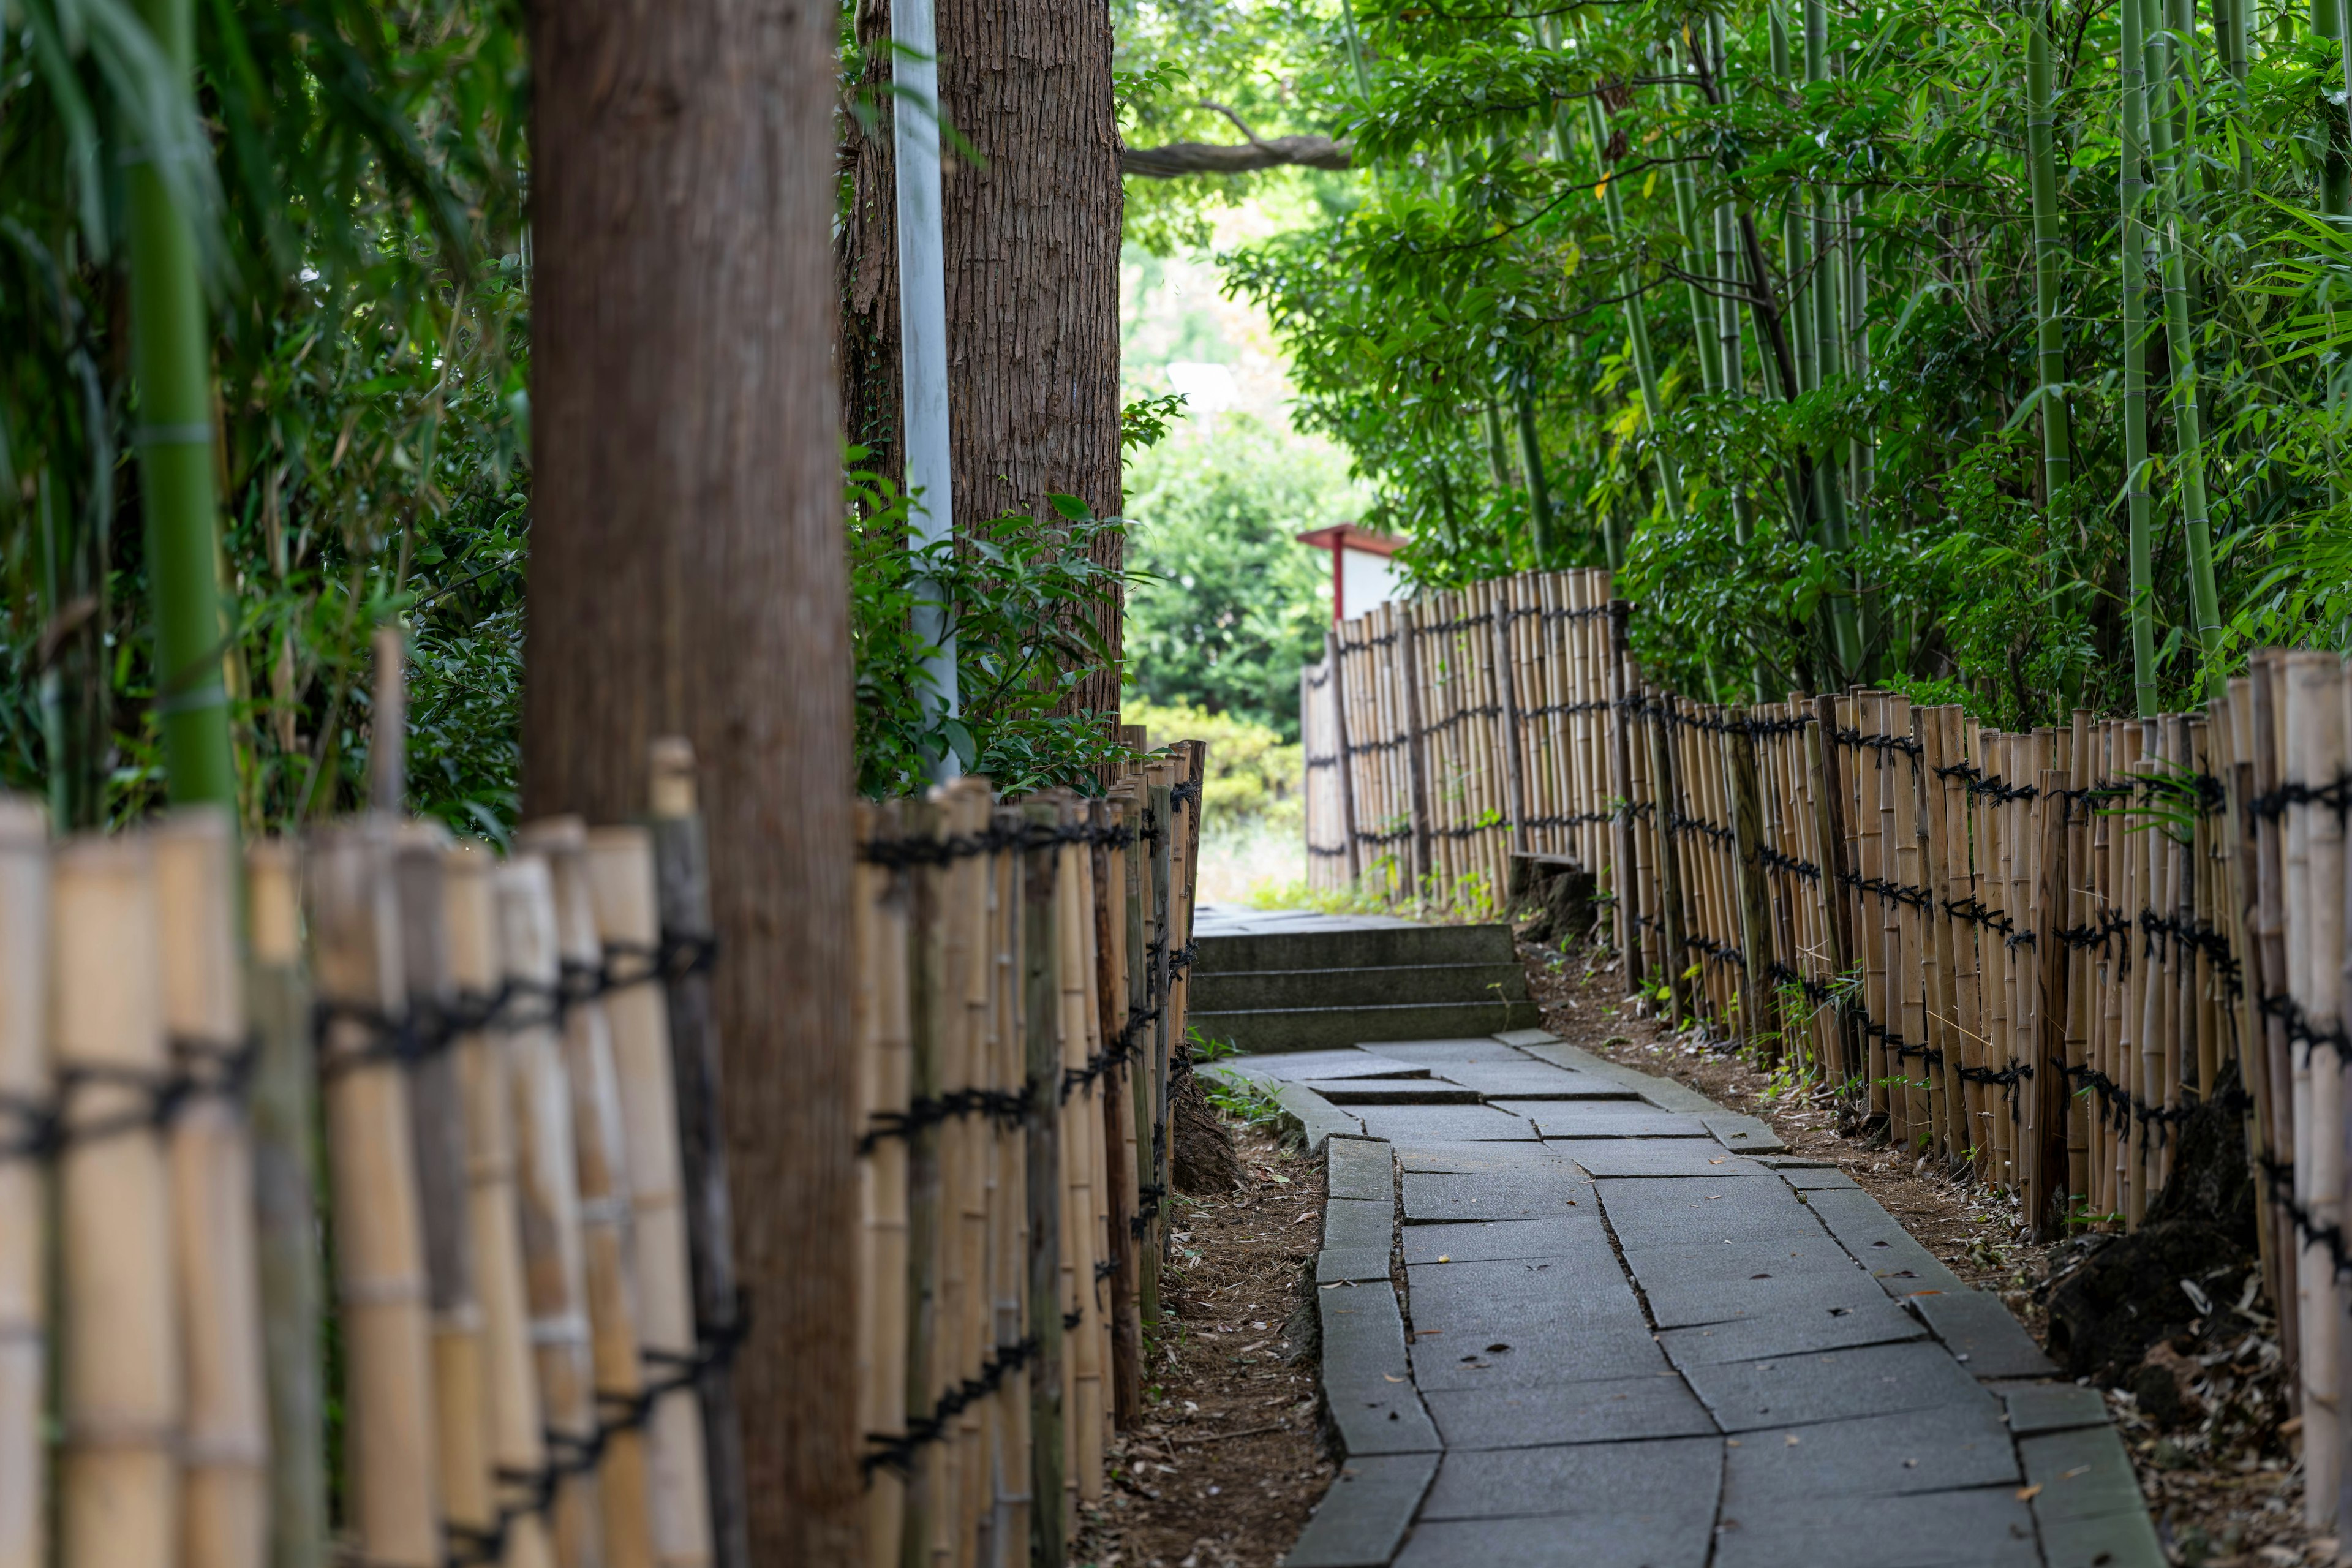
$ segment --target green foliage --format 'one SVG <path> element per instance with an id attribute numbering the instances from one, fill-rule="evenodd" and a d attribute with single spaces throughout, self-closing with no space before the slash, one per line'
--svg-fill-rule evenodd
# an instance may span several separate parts
<path id="1" fill-rule="evenodd" d="M 2114 8 L 2075 0 L 2053 13 L 2064 401 L 2073 432 L 2072 477 L 2053 494 L 2042 475 L 2025 133 L 2025 18 L 2016 11 L 1832 11 L 1824 81 L 1774 77 L 1770 8 L 1749 0 L 1721 13 L 1727 52 L 1701 76 L 1691 51 L 1706 18 L 1644 1 L 1528 16 L 1453 0 L 1363 0 L 1361 89 L 1343 37 L 1290 78 L 1299 120 L 1354 140 L 1354 200 L 1321 222 L 1224 257 L 1228 286 L 1268 311 L 1290 356 L 1300 425 L 1339 440 L 1379 494 L 1364 522 L 1412 539 L 1401 561 L 1422 584 L 1447 585 L 1529 566 L 1601 564 L 1620 557 L 1644 668 L 1684 689 L 1733 698 L 1864 679 L 1958 696 L 2005 728 L 2061 721 L 2073 706 L 2131 710 L 2120 327 L 2125 289 L 2144 290 L 2158 322 L 2157 268 L 2121 262 L 2118 32 Z M 2202 11 L 2180 48 L 2179 121 L 2188 133 L 2182 229 L 2205 417 L 2203 455 L 2225 631 L 2218 667 L 2201 663 L 2190 626 L 2181 458 L 2165 332 L 2150 339 L 2155 617 L 2165 703 L 2194 702 L 2253 643 L 2345 644 L 2352 558 L 2344 411 L 2352 361 L 2352 230 L 2323 208 L 2322 164 L 2344 155 L 2342 54 L 2287 12 L 2263 13 L 2242 86 Z M 1792 355 L 1821 281 L 1839 296 L 1821 374 L 1789 398 L 1767 370 L 1778 356 L 1753 310 L 1739 311 L 1740 384 L 1707 393 L 1698 350 L 1720 330 L 1711 294 L 1696 320 L 1689 277 L 1720 291 L 1713 219 L 1719 205 L 1754 226 L 1780 338 Z M 1554 508 L 1548 560 L 1537 562 L 1516 409 L 1527 401 Z M 1664 405 L 1654 426 L 1642 407 L 1627 343 L 1633 310 L 1654 344 Z M 1846 514 L 1841 535 L 1806 498 L 1805 477 L 1835 468 Z M 1190 91 L 1224 92 L 1231 48 L 1190 65 Z M 1851 666 L 1825 635 L 1833 612 L 1857 617 L 1864 642 Z M 1262 31 L 1266 48 L 1309 37 L 1278 18 Z M 1690 173 L 1693 223 L 1677 211 L 1675 171 Z M 1681 508 L 1660 494 L 1659 461 L 1679 473 Z M 1598 96 L 1606 130 L 1596 147 L 1587 103 Z M 1603 188 L 1622 200 L 1624 225 L 1610 226 Z"/>
<path id="2" fill-rule="evenodd" d="M 201 131 L 192 105 L 147 60 L 153 45 L 122 0 L 16 0 L 5 45 L 28 39 L 38 68 L 0 72 L 0 784 L 47 792 L 62 824 L 89 826 L 135 816 L 161 800 L 143 551 L 132 468 L 121 170 L 132 144 L 165 145 L 173 179 L 196 212 L 212 283 L 227 633 L 224 654 L 247 827 L 277 826 L 352 805 L 365 783 L 371 632 L 394 616 L 412 625 L 413 803 L 469 832 L 502 833 L 514 814 L 522 559 L 527 521 L 527 268 L 521 237 L 526 90 L 520 11 L 498 0 L 331 1 L 298 9 L 236 0 L 198 5 Z"/>
<path id="3" fill-rule="evenodd" d="M 1107 736 L 1109 715 L 1064 710 L 1087 673 L 1116 663 L 1097 625 L 1102 608 L 1117 602 L 1125 575 L 1091 559 L 1097 543 L 1123 531 L 1118 521 L 1097 519 L 1075 497 L 1054 495 L 1058 527 L 1017 515 L 969 526 L 956 539 L 909 549 L 907 500 L 887 479 L 857 468 L 866 449 L 851 447 L 847 495 L 859 790 L 879 799 L 919 792 L 933 763 L 951 752 L 964 773 L 980 774 L 1008 794 L 1056 785 L 1096 791 L 1094 769 L 1124 754 Z M 912 627 L 917 605 L 942 602 L 949 606 L 946 630 L 956 641 L 959 715 L 940 715 L 926 662 L 938 649 Z"/>
<path id="4" fill-rule="evenodd" d="M 1126 649 L 1134 687 L 1151 703 L 1188 703 L 1272 730 L 1287 741 L 1297 736 L 1297 674 L 1300 664 L 1319 658 L 1328 616 L 1328 556 L 1296 543 L 1295 533 L 1346 520 L 1336 509 L 1347 500 L 1346 478 L 1337 455 L 1300 447 L 1245 414 L 1233 413 L 1183 430 L 1134 462 L 1129 482 L 1129 543 L 1138 575 L 1126 613 Z"/>

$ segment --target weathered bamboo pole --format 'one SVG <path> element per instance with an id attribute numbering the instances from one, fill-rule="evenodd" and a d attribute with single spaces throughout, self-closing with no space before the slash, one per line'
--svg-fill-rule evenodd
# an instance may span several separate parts
<path id="1" fill-rule="evenodd" d="M 270 1442 L 254 1226 L 252 1152 L 243 1105 L 232 1096 L 236 1061 L 246 1047 L 247 1026 L 238 942 L 236 829 L 226 806 L 179 808 L 152 828 L 164 1022 L 184 1071 L 203 1087 L 184 1098 L 168 1134 L 184 1383 L 182 1561 L 189 1568 L 258 1568 L 268 1557 Z"/>
<path id="2" fill-rule="evenodd" d="M 1058 1100 L 1061 1070 L 1055 894 L 1058 856 L 1047 849 L 1022 857 L 1023 966 L 1028 1183 L 1028 1316 L 1034 1351 L 1031 1358 L 1031 1561 L 1034 1568 L 1065 1568 L 1068 1535 L 1063 1500 L 1066 1412 L 1063 1396 L 1064 1331 L 1060 1292 L 1062 1204 Z M 1052 826 L 1055 808 L 1042 804 L 1024 807 L 1024 816 L 1032 826 Z"/>
<path id="3" fill-rule="evenodd" d="M 2039 973 L 2038 1034 L 2032 1076 L 2040 1139 L 2035 1156 L 2041 1188 L 2031 1214 L 2039 1234 L 2053 1240 L 2063 1237 L 2068 1208 L 2068 1107 L 2071 1085 L 2065 1074 L 2067 949 L 2063 940 L 2070 885 L 2069 836 L 2063 792 L 2068 786 L 2068 773 L 2047 766 L 2039 774 L 2042 839 L 2039 862 L 2038 921 L 2035 930 Z"/>
<path id="4" fill-rule="evenodd" d="M 409 1067 L 409 1104 L 431 1319 L 436 1477 L 444 1516 L 454 1531 L 478 1538 L 495 1529 L 496 1514 L 488 1446 L 480 1314 L 469 1229 L 468 1156 L 457 1059 L 449 1048 L 422 1051 Z M 412 1016 L 428 1027 L 454 1016 L 457 998 L 446 941 L 445 868 L 450 836 L 436 824 L 412 822 L 395 825 L 394 865 L 405 989 Z"/>
<path id="5" fill-rule="evenodd" d="M 699 1334 L 709 1336 L 740 1325 L 729 1192 L 719 1106 L 721 1091 L 719 1045 L 707 967 L 698 965 L 674 971 L 665 987 L 678 1121 L 681 1182 L 691 1265 L 694 1318 Z M 706 841 L 698 805 L 694 755 L 687 740 L 673 737 L 656 740 L 649 748 L 650 805 L 661 930 L 668 938 L 707 942 L 713 930 Z M 741 1433 L 733 1381 L 726 1364 L 715 1363 L 698 1384 L 713 1568 L 750 1568 Z"/>
<path id="6" fill-rule="evenodd" d="M 167 1072 L 152 847 L 144 837 L 71 840 L 57 853 L 54 876 L 54 1043 L 57 1070 L 82 1078 L 63 1106 L 57 1174 L 60 1264 L 58 1300 L 59 1321 L 73 1327 L 59 1345 L 58 1406 L 64 1428 L 57 1471 L 58 1562 L 66 1568 L 175 1563 L 181 1548 L 179 1441 L 183 1418 L 183 1359 L 173 1300 L 171 1192 L 164 1149 L 151 1123 L 151 1089 Z M 132 1129 L 109 1137 L 86 1136 L 120 1120 Z"/>
<path id="7" fill-rule="evenodd" d="M 462 1108 L 468 1231 L 480 1317 L 483 1373 L 477 1401 L 492 1474 L 506 1478 L 496 1507 L 503 1521 L 501 1563 L 509 1568 L 550 1568 L 553 1548 L 528 1486 L 513 1479 L 534 1476 L 546 1465 L 546 1449 L 525 1279 L 516 1183 L 515 1139 L 504 1034 L 491 1027 L 461 1033 L 451 1044 Z M 450 982 L 458 998 L 476 1005 L 497 994 L 503 975 L 494 878 L 497 862 L 484 847 L 460 843 L 445 851 L 443 862 L 444 920 Z"/>
<path id="8" fill-rule="evenodd" d="M 572 1100 L 573 1144 L 596 1395 L 600 1402 L 630 1401 L 645 1386 L 634 1286 L 636 1271 L 629 1221 L 632 1183 L 627 1163 L 621 1096 L 609 1020 L 601 995 L 574 995 L 562 1016 L 562 1056 Z M 575 817 L 555 817 L 523 826 L 516 839 L 522 851 L 543 854 L 551 872 L 562 973 L 573 982 L 598 980 L 604 963 L 587 887 L 584 826 Z M 607 1568 L 652 1568 L 654 1554 L 645 1431 L 636 1426 L 609 1428 L 598 1469 Z"/>
<path id="9" fill-rule="evenodd" d="M 398 1017 L 406 1007 L 389 834 L 380 823 L 323 828 L 314 837 L 309 880 L 319 990 L 329 1014 L 322 1056 L 341 1332 L 345 1352 L 346 1453 L 350 1463 L 348 1513 L 360 1550 L 373 1564 L 435 1568 L 442 1555 L 436 1479 L 426 1271 L 405 1075 L 377 1034 L 376 1020 Z"/>
<path id="10" fill-rule="evenodd" d="M 1139 1322 L 1137 1313 L 1137 1269 L 1133 1229 L 1136 1215 L 1136 1173 L 1133 1161 L 1133 1118 L 1130 1106 L 1132 1036 L 1129 1028 L 1125 901 L 1127 846 L 1108 836 L 1121 828 L 1131 831 L 1130 813 L 1121 802 L 1102 799 L 1092 803 L 1089 821 L 1098 833 L 1090 855 L 1098 1033 L 1114 1048 L 1100 1082 L 1109 1274 L 1107 1303 L 1109 1319 L 1113 1426 L 1119 1430 L 1134 1426 L 1142 1413 Z"/>
<path id="11" fill-rule="evenodd" d="M 47 1459 L 46 1447 L 49 1222 L 47 1172 L 20 1147 L 37 1129 L 12 1112 L 0 1124 L 8 1131 L 0 1144 L 0 1568 L 46 1568 L 48 1558 Z M 53 1087 L 49 1058 L 50 856 L 45 811 L 26 797 L 0 793 L 0 1107 L 32 1107 L 47 1103 Z"/>
<path id="12" fill-rule="evenodd" d="M 320 1432 L 325 1420 L 320 1331 L 323 1308 L 319 1222 L 314 1204 L 317 1099 L 311 992 L 303 961 L 298 854 L 290 843 L 271 838 L 250 845 L 246 852 L 249 1006 L 257 1050 L 248 1099 L 254 1154 L 257 1267 L 263 1314 L 264 1364 L 271 1433 Z M 328 1552 L 327 1484 L 322 1444 L 277 1440 L 272 1445 L 270 1469 L 270 1561 L 274 1568 L 320 1568 Z"/>
<path id="13" fill-rule="evenodd" d="M 907 1336 L 908 1259 L 906 1143 L 886 1131 L 906 1114 L 911 1089 L 904 966 L 906 901 L 898 883 L 902 875 L 861 858 L 853 879 L 853 1034 L 858 1057 L 861 1143 L 860 1282 L 864 1295 L 858 1321 L 860 1428 L 877 1437 L 903 1433 L 908 1410 Z M 877 1464 L 866 1471 L 866 1563 L 868 1568 L 899 1568 L 907 1503 L 905 1476 L 897 1466 Z M 855 805 L 856 839 L 867 844 L 887 830 L 877 808 L 862 801 Z"/>
<path id="14" fill-rule="evenodd" d="M 552 1448 L 588 1441 L 598 1425 L 571 1090 L 551 1008 L 519 1016 L 506 1037 L 505 1065 L 516 1128 L 516 1192 L 542 1428 Z M 494 880 L 505 983 L 528 998 L 551 996 L 562 981 L 554 883 L 544 856 L 526 851 L 499 868 Z M 559 1568 L 594 1568 L 604 1562 L 601 1472 L 593 1471 L 569 1479 L 554 1494 L 549 1522 Z"/>
<path id="15" fill-rule="evenodd" d="M 2311 1033 L 2324 1037 L 2340 1021 L 2339 993 L 2345 931 L 2345 822 L 2322 805 L 2303 805 L 2289 817 L 2288 959 L 2290 991 Z M 2301 1249 L 2303 1306 L 2301 1373 L 2306 1525 L 2318 1531 L 2335 1524 L 2344 1463 L 2339 1405 L 2343 1310 L 2332 1258 L 2322 1241 L 2309 1237 Z M 2334 1051 L 2314 1048 L 2299 1054 L 2304 1089 L 2295 1165 L 2296 1194 L 2316 1230 L 2336 1226 L 2343 1213 L 2342 1061 Z M 2312 652 L 2289 655 L 2286 729 L 2295 763 L 2287 779 L 2318 789 L 2344 775 L 2346 746 L 2342 661 L 2336 654 Z M 2302 861 L 2303 897 L 2294 887 L 2297 859 Z"/>
<path id="16" fill-rule="evenodd" d="M 623 1119 L 630 1220 L 634 1227 L 635 1299 L 642 1350 L 671 1366 L 688 1363 L 698 1351 L 669 1028 L 663 996 L 650 982 L 622 985 L 605 997 Z M 698 1393 L 690 1385 L 666 1394 L 650 1412 L 646 1441 L 654 1552 L 662 1568 L 698 1568 L 711 1560 L 709 1499 Z M 583 868 L 597 939 L 607 959 L 658 980 L 661 937 L 653 837 L 641 826 L 606 826 L 587 831 Z"/>

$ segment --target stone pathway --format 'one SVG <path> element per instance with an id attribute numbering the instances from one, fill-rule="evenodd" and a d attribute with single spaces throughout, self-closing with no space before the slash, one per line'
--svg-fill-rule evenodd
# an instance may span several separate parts
<path id="1" fill-rule="evenodd" d="M 1228 1058 L 1216 1068 L 1269 1086 L 1328 1161 L 1329 1187 L 1318 1271 L 1325 1393 L 1347 1459 L 1285 1568 L 2142 1568 L 2164 1563 L 2126 1457 L 2095 1391 L 2053 1380 L 2053 1368 L 1998 1300 L 1966 1287 L 1840 1171 L 1783 1157 L 1769 1127 L 1695 1093 L 1528 1030 L 1481 1038 L 1412 1041 Z"/>

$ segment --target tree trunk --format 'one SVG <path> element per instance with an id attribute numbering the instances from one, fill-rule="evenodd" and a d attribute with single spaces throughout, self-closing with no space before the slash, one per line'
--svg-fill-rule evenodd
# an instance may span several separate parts
<path id="1" fill-rule="evenodd" d="M 524 815 L 575 812 L 605 823 L 646 813 L 650 741 L 683 733 L 701 758 L 718 963 L 711 983 L 723 1052 L 725 1139 L 735 1190 L 734 1246 L 751 1324 L 734 1370 L 742 1409 L 752 1561 L 782 1565 L 841 1563 L 856 1557 L 860 1496 L 855 1416 L 853 1079 L 847 1003 L 851 712 L 827 232 L 833 215 L 833 13 L 764 0 L 690 0 L 662 9 L 586 0 L 534 9 L 535 495 L 523 733 Z"/>
<path id="2" fill-rule="evenodd" d="M 1112 35 L 1104 5 L 1057 6 L 1045 0 L 940 0 L 937 11 L 942 121 L 952 489 L 959 528 L 1011 515 L 1050 519 L 1049 493 L 1075 494 L 1102 517 L 1120 510 L 1118 256 L 1124 201 L 1110 71 Z M 850 440 L 872 449 L 871 466 L 896 479 L 902 476 L 894 171 L 889 126 L 888 0 L 860 0 L 856 30 L 868 59 L 859 89 L 876 113 L 871 126 L 847 117 L 852 197 L 835 250 L 843 310 L 838 369 Z M 1104 670 L 1084 683 L 1075 706 L 1113 714 L 1118 707 L 1117 673 Z M 1120 540 L 1111 535 L 1096 545 L 1095 558 L 1108 567 L 1121 564 Z M 1121 646 L 1119 607 L 1106 608 L 1101 631 L 1114 651 Z"/>

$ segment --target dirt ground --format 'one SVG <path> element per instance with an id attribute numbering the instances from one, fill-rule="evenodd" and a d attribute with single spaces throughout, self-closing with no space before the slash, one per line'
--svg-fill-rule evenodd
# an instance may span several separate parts
<path id="1" fill-rule="evenodd" d="M 1103 1504 L 1085 1510 L 1072 1562 L 1092 1568 L 1270 1568 L 1295 1540 L 1334 1474 L 1318 1425 L 1313 1271 L 1325 1186 L 1317 1163 L 1280 1147 L 1268 1130 L 1235 1130 L 1245 1186 L 1229 1196 L 1176 1196 L 1173 1268 L 1162 1279 L 1174 1313 L 1149 1345 L 1143 1424 L 1116 1443 Z"/>
<path id="2" fill-rule="evenodd" d="M 2057 1249 L 2028 1241 L 2017 1205 L 2006 1194 L 1952 1177 L 1932 1159 L 1909 1157 L 1862 1128 L 1842 1136 L 1838 1109 L 1826 1096 L 1790 1090 L 1739 1052 L 1690 1035 L 1675 1035 L 1627 1007 L 1612 959 L 1571 958 L 1523 942 L 1520 951 L 1547 1027 L 1570 1042 L 1624 1064 L 1667 1076 L 1770 1124 L 1794 1153 L 1836 1163 L 1965 1281 L 1999 1295 L 2039 1342 L 2046 1336 L 2041 1296 Z M 2222 1302 L 2197 1336 L 2158 1345 L 2148 1359 L 2171 1368 L 2183 1393 L 2182 1410 L 2161 1425 L 2128 1393 L 2107 1391 L 2169 1559 L 2188 1568 L 2240 1568 L 2339 1561 L 2337 1541 L 2310 1539 L 2301 1521 L 2301 1475 L 2293 1457 L 2266 1302 L 2255 1300 L 2242 1314 Z"/>

